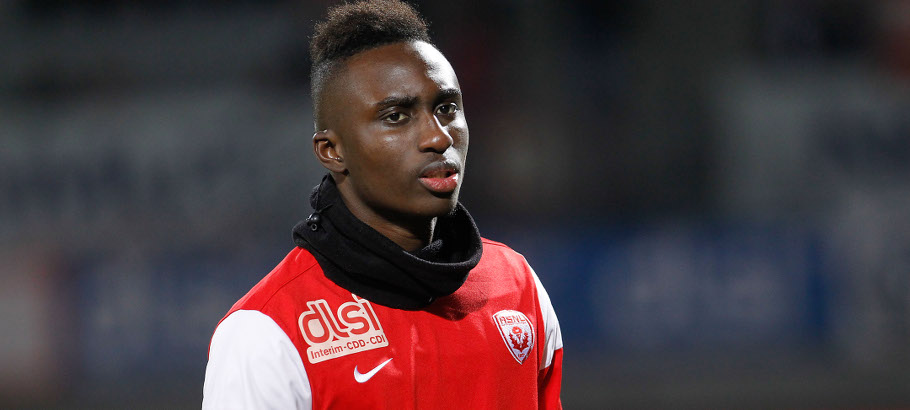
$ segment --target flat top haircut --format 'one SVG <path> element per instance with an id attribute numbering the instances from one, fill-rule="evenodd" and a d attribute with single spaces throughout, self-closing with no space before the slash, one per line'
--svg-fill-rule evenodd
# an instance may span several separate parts
<path id="1" fill-rule="evenodd" d="M 321 95 L 325 86 L 337 71 L 345 59 L 360 52 L 387 44 L 405 41 L 422 41 L 432 44 L 428 34 L 427 22 L 409 5 L 399 0 L 367 0 L 338 5 L 329 10 L 326 20 L 317 24 L 310 45 L 310 53 L 312 61 L 311 80 L 311 93 L 317 131 L 322 128 L 320 110 Z"/>

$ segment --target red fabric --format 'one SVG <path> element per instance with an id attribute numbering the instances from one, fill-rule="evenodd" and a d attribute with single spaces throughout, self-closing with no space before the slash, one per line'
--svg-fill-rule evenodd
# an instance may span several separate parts
<path id="1" fill-rule="evenodd" d="M 484 239 L 483 257 L 461 288 L 453 294 L 438 300 L 424 310 L 412 311 L 393 309 L 360 300 L 325 277 L 313 256 L 301 248 L 296 248 L 268 275 L 232 307 L 228 314 L 240 309 L 257 310 L 269 316 L 285 331 L 299 351 L 312 389 L 314 409 L 390 408 L 541 409 L 560 409 L 561 348 L 556 354 L 550 367 L 541 371 L 541 360 L 545 359 L 544 323 L 540 315 L 536 285 L 523 257 L 502 244 Z M 534 346 L 521 364 L 513 354 L 492 315 L 505 310 L 522 312 L 533 328 Z M 335 342 L 339 351 L 384 340 L 388 345 L 330 358 L 332 349 L 322 349 L 312 352 L 301 327 L 303 321 L 311 340 Z M 389 362 L 364 383 L 355 382 L 354 369 L 365 374 L 390 358 Z"/>
<path id="2" fill-rule="evenodd" d="M 544 369 L 540 370 L 539 377 L 538 393 L 539 395 L 538 408 L 542 410 L 545 409 L 562 409 L 560 396 L 561 388 L 562 370 L 563 348 L 555 350 L 551 365 Z"/>

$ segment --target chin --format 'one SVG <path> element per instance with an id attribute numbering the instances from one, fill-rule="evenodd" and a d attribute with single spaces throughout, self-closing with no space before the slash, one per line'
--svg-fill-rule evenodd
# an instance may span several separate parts
<path id="1" fill-rule="evenodd" d="M 451 215 L 454 211 L 457 205 L 457 195 L 452 195 L 451 197 L 443 198 L 437 198 L 426 206 L 418 213 L 430 217 L 441 217 Z"/>

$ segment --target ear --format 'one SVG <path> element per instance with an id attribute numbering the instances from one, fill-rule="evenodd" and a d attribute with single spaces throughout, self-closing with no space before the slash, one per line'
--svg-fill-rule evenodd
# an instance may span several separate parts
<path id="1" fill-rule="evenodd" d="M 328 129 L 316 132 L 313 136 L 313 145 L 315 156 L 324 167 L 330 171 L 337 173 L 342 173 L 346 171 L 344 161 L 340 147 L 340 138 L 334 131 Z"/>

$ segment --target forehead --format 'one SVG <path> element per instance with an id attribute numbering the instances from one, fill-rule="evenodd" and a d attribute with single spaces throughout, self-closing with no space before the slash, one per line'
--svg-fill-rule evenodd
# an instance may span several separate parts
<path id="1" fill-rule="evenodd" d="M 445 89 L 459 89 L 459 85 L 454 71 L 447 59 L 433 46 L 421 41 L 388 44 L 359 53 L 349 58 L 340 76 L 343 92 L 352 93 L 347 97 L 367 103 L 374 103 L 391 96 L 419 96 Z"/>

